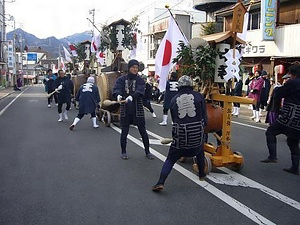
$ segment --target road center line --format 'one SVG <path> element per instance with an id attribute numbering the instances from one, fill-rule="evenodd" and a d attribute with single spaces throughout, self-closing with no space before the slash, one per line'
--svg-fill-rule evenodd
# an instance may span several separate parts
<path id="1" fill-rule="evenodd" d="M 271 221 L 256 212 L 240 202 L 223 192 L 212 185 L 205 181 L 201 181 L 197 178 L 199 177 L 181 166 L 175 163 L 174 168 L 174 169 L 195 183 L 203 188 L 207 191 L 221 200 L 247 217 L 253 221 L 258 224 L 276 224 Z M 150 147 L 151 153 L 157 157 L 159 159 L 164 162 L 166 158 L 166 157 L 154 149 Z M 127 138 L 142 148 L 144 148 L 143 143 L 129 134 Z M 119 133 L 121 133 L 121 129 L 113 125 L 110 126 Z M 150 133 L 154 134 L 153 132 L 147 131 L 150 135 Z M 159 135 L 156 136 L 159 137 Z"/>

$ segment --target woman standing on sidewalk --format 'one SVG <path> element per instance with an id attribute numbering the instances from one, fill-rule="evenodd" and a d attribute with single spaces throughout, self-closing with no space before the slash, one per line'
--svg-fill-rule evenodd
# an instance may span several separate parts
<path id="1" fill-rule="evenodd" d="M 261 72 L 260 71 L 256 71 L 254 75 L 254 79 L 251 82 L 249 86 L 250 90 L 248 97 L 256 100 L 256 104 L 253 104 L 253 116 L 251 117 L 249 117 L 257 123 L 260 122 L 259 110 L 260 102 L 260 96 L 262 87 L 264 83 L 264 79 L 260 76 L 261 74 Z"/>

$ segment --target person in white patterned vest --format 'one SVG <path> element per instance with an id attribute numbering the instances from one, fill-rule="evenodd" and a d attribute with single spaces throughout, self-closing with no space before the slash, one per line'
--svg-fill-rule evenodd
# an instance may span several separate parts
<path id="1" fill-rule="evenodd" d="M 204 159 L 203 141 L 204 137 L 204 130 L 207 123 L 207 117 L 205 100 L 202 94 L 193 90 L 191 77 L 184 75 L 178 80 L 179 91 L 172 99 L 170 105 L 170 110 L 173 123 L 172 126 L 172 141 L 167 158 L 161 170 L 160 176 L 157 184 L 152 187 L 152 191 L 160 191 L 164 188 L 164 184 L 176 161 L 182 157 L 192 157 L 196 156 L 199 173 L 198 175 L 200 180 L 204 180 L 206 176 L 204 169 L 205 164 Z"/>
<path id="2" fill-rule="evenodd" d="M 287 144 L 290 148 L 292 165 L 291 167 L 282 169 L 285 171 L 294 174 L 299 175 L 299 168 L 300 150 L 299 146 L 300 132 L 300 65 L 294 65 L 289 68 L 289 73 L 292 77 L 282 86 L 274 89 L 274 99 L 284 99 L 282 109 L 280 114 L 276 121 L 271 125 L 268 128 L 266 132 L 266 137 L 269 154 L 268 158 L 261 161 L 261 162 L 266 163 L 277 163 L 277 144 L 276 135 L 283 134 L 287 136 Z"/>

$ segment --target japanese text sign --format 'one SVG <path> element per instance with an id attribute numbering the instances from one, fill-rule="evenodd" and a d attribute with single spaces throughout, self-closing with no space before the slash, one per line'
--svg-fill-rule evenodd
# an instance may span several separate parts
<path id="1" fill-rule="evenodd" d="M 261 3 L 261 12 L 262 24 L 262 28 L 263 40 L 270 41 L 274 40 L 275 36 L 275 27 L 276 23 L 275 18 L 276 20 L 277 4 L 277 0 L 262 0 Z"/>
<path id="2" fill-rule="evenodd" d="M 233 13 L 232 30 L 234 32 L 241 33 L 243 32 L 244 16 L 244 15 L 246 12 L 247 11 L 243 3 L 239 2 L 234 6 Z"/>

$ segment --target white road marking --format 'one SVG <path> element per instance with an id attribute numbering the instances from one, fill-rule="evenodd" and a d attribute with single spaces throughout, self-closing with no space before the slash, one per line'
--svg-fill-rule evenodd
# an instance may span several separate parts
<path id="1" fill-rule="evenodd" d="M 231 122 L 238 125 L 239 125 L 248 127 L 257 129 L 265 131 L 268 129 L 260 127 L 259 127 L 251 125 L 238 122 L 234 121 Z"/>
<path id="2" fill-rule="evenodd" d="M 3 113 L 12 105 L 15 100 L 16 102 L 17 97 L 18 99 L 20 95 L 24 93 L 27 89 L 27 88 L 24 90 L 15 97 L 9 104 L 0 111 L 0 115 L 1 117 Z"/>
<path id="3" fill-rule="evenodd" d="M 249 187 L 257 189 L 277 199 L 282 202 L 291 206 L 298 210 L 300 210 L 300 203 L 284 195 L 265 186 L 246 177 L 227 168 L 224 167 L 218 168 L 219 169 L 226 173 L 228 177 L 231 182 L 227 182 L 227 184 L 237 183 L 237 186 Z M 219 173 L 217 177 L 215 178 L 219 179 Z"/>
<path id="4" fill-rule="evenodd" d="M 225 203 L 232 207 L 253 221 L 258 224 L 276 224 L 271 221 L 256 212 L 240 202 L 223 192 L 218 189 L 212 185 L 205 181 L 200 181 L 197 175 L 194 174 L 181 166 L 175 163 L 174 168 L 176 170 L 189 179 L 209 192 L 213 195 L 217 197 Z M 166 158 L 166 157 L 150 147 L 150 152 L 154 155 L 159 159 L 164 162 Z M 144 147 L 142 142 L 129 134 L 128 139 L 135 143 L 137 145 L 143 148 Z M 110 126 L 119 133 L 121 133 L 121 129 L 113 125 Z M 209 177 L 211 175 L 208 175 L 208 179 Z"/>
<path id="5" fill-rule="evenodd" d="M 284 203 L 289 205 L 299 210 L 300 210 L 300 203 L 269 188 L 250 179 L 224 167 L 218 167 L 218 169 L 222 170 L 222 171 L 227 173 L 228 174 L 224 174 L 210 173 L 210 176 L 207 178 L 214 182 L 220 184 L 224 184 L 228 185 L 235 186 L 249 187 L 257 189 L 279 200 Z M 147 130 L 147 133 L 152 136 L 160 140 L 162 137 L 152 132 Z"/>

